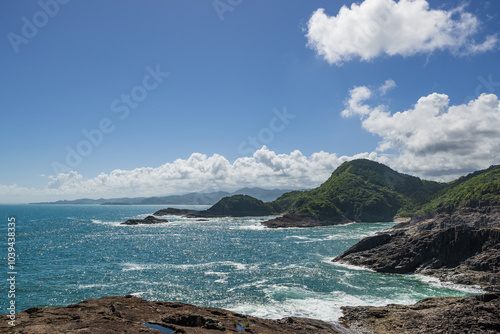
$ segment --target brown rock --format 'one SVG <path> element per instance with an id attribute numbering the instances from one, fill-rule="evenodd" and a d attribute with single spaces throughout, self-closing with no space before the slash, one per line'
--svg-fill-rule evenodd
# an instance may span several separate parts
<path id="1" fill-rule="evenodd" d="M 252 317 L 221 309 L 197 307 L 189 304 L 162 302 L 150 302 L 143 299 L 131 296 L 117 297 L 112 296 L 98 299 L 90 299 L 67 307 L 31 308 L 16 314 L 15 327 L 9 325 L 7 315 L 0 315 L 0 333 L 44 334 L 75 333 L 114 334 L 161 333 L 158 329 L 149 328 L 144 324 L 170 330 L 176 333 L 194 334 L 227 333 L 251 333 L 256 334 L 279 333 L 298 333 L 307 334 L 340 333 L 329 324 L 318 320 L 302 318 L 287 318 L 279 320 L 269 320 Z"/>
<path id="2" fill-rule="evenodd" d="M 356 333 L 393 334 L 417 333 L 422 334 L 426 333 L 433 334 L 445 333 L 468 334 L 479 333 L 484 334 L 500 332 L 500 294 L 486 294 L 464 298 L 452 297 L 442 297 L 425 299 L 413 305 L 408 306 L 392 304 L 384 307 L 359 306 L 355 307 L 342 307 L 344 315 L 340 320 Z"/>

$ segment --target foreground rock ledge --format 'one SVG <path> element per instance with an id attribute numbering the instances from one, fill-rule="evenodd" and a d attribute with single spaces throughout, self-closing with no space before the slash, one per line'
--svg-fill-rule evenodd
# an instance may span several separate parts
<path id="1" fill-rule="evenodd" d="M 345 324 L 355 333 L 365 334 L 380 333 L 388 334 L 415 333 L 430 333 L 434 334 L 445 333 L 461 333 L 466 334 L 479 333 L 484 334 L 500 332 L 500 294 L 487 294 L 462 298 L 458 297 L 441 297 L 425 299 L 413 305 L 406 306 L 393 304 L 383 307 L 360 306 L 356 307 L 341 307 L 344 315 L 340 320 Z"/>
<path id="2" fill-rule="evenodd" d="M 151 302 L 130 295 L 121 297 L 113 296 L 86 300 L 79 303 L 65 307 L 31 308 L 16 314 L 15 328 L 9 325 L 7 315 L 0 315 L 0 333 L 44 334 L 73 333 L 85 334 L 89 333 L 104 334 L 162 333 L 158 330 L 145 327 L 144 323 L 160 326 L 176 333 L 196 334 L 225 333 L 299 333 L 313 334 L 336 333 L 341 333 L 331 327 L 332 325 L 322 321 L 311 319 L 290 317 L 279 320 L 271 320 L 261 319 L 215 308 L 202 308 L 187 304 L 163 302 Z"/>

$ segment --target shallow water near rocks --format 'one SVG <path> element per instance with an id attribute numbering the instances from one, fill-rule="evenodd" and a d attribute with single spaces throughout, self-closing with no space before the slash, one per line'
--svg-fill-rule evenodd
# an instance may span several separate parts
<path id="1" fill-rule="evenodd" d="M 16 217 L 16 251 L 17 255 L 16 300 L 17 311 L 36 306 L 63 306 L 91 298 L 113 295 L 133 295 L 149 300 L 173 301 L 222 308 L 263 318 L 281 318 L 287 316 L 308 317 L 335 322 L 341 314 L 340 306 L 357 305 L 385 305 L 391 303 L 410 304 L 427 297 L 442 296 L 464 296 L 480 292 L 471 288 L 442 284 L 438 281 L 410 275 L 382 274 L 356 267 L 334 263 L 330 260 L 363 238 L 395 224 L 391 223 L 360 223 L 337 226 L 300 229 L 266 229 L 259 222 L 270 217 L 234 218 L 219 218 L 206 221 L 166 216 L 170 222 L 165 224 L 127 226 L 119 224 L 128 219 L 143 218 L 166 206 L 38 205 L 1 205 L 0 231 L 7 243 L 7 217 Z M 1 313 L 5 313 L 9 301 L 5 292 L 0 297 Z M 179 208 L 207 209 L 207 206 L 175 206 Z M 0 254 L 2 262 L 7 263 L 7 251 Z M 4 269 L 1 278 L 6 282 L 8 269 Z"/>

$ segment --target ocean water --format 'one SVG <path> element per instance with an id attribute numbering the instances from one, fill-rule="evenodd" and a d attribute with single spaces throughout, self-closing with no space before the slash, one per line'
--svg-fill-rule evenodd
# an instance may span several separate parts
<path id="1" fill-rule="evenodd" d="M 421 276 L 378 273 L 361 268 L 333 263 L 330 260 L 363 238 L 393 225 L 392 223 L 359 223 L 339 226 L 299 229 L 266 229 L 259 223 L 268 217 L 210 219 L 206 221 L 166 216 L 170 223 L 154 225 L 122 226 L 121 222 L 131 218 L 142 218 L 165 206 L 0 205 L 0 249 L 1 277 L 4 284 L 0 284 L 0 313 L 7 313 L 9 282 L 7 259 L 7 226 L 9 217 L 16 217 L 16 271 L 15 298 L 17 311 L 36 306 L 65 306 L 85 299 L 105 296 L 130 294 L 150 300 L 177 301 L 203 306 L 219 307 L 259 317 L 278 318 L 289 316 L 302 316 L 335 322 L 341 314 L 340 305 L 385 305 L 391 303 L 410 304 L 427 297 L 438 296 L 464 296 L 481 292 L 477 289 L 447 284 Z M 204 209 L 208 206 L 175 206 L 181 208 Z"/>

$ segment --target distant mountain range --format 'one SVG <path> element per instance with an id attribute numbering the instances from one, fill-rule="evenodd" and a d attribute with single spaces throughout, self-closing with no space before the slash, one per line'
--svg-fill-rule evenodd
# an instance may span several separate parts
<path id="1" fill-rule="evenodd" d="M 127 197 L 117 198 L 107 198 L 93 199 L 85 198 L 73 200 L 61 200 L 53 202 L 48 202 L 30 203 L 33 204 L 56 204 L 89 205 L 212 205 L 216 203 L 220 200 L 225 197 L 236 195 L 248 195 L 263 201 L 268 202 L 274 201 L 283 194 L 290 191 L 286 189 L 265 189 L 257 187 L 250 188 L 246 187 L 232 192 L 228 192 L 222 191 L 206 193 L 194 192 L 181 195 L 174 195 L 155 197 L 141 197 L 131 198 Z"/>

